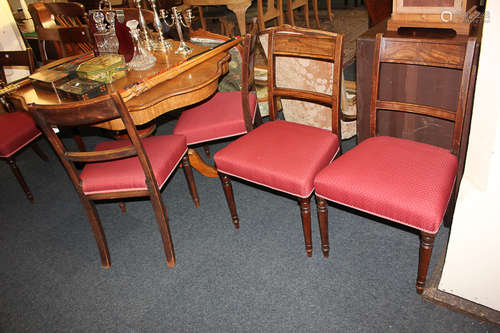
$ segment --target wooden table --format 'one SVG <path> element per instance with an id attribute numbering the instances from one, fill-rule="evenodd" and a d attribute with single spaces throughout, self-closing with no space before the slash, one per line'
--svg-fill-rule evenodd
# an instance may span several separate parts
<path id="1" fill-rule="evenodd" d="M 224 5 L 230 10 L 234 12 L 236 16 L 241 37 L 246 34 L 246 11 L 251 4 L 252 0 L 184 0 L 182 7 L 199 6 L 215 6 Z"/>
<path id="2" fill-rule="evenodd" d="M 127 106 L 136 125 L 143 125 L 149 123 L 161 115 L 173 110 L 194 104 L 208 98 L 218 89 L 218 78 L 228 71 L 229 54 L 226 50 L 240 41 L 234 41 L 221 47 L 205 53 L 189 61 L 185 61 L 181 56 L 173 54 L 178 42 L 174 42 L 174 49 L 169 52 L 167 57 L 160 53 L 157 57 L 158 61 L 153 68 L 145 71 L 129 71 L 127 76 L 108 85 L 108 91 L 119 91 Z M 22 100 L 22 104 L 57 104 L 67 102 L 52 91 L 36 88 L 30 84 L 19 89 L 12 94 L 13 98 Z M 190 149 L 189 153 L 192 166 L 205 176 L 212 177 L 218 177 L 215 168 L 206 164 L 194 150 Z M 124 130 L 124 126 L 120 118 L 111 121 L 100 123 L 93 126 L 113 131 L 119 131 Z M 148 78 L 161 77 L 166 75 L 172 78 L 152 86 Z M 197 54 L 207 50 L 207 47 L 190 44 L 193 49 L 193 54 Z"/>

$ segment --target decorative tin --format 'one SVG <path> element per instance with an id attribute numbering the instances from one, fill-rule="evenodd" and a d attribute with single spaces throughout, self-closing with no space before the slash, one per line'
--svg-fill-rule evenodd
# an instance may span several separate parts
<path id="1" fill-rule="evenodd" d="M 77 68 L 77 74 L 79 78 L 92 80 L 106 83 L 110 83 L 124 77 L 126 75 L 127 69 L 123 56 L 116 54 L 110 54 L 97 57 L 83 63 Z"/>
<path id="2" fill-rule="evenodd" d="M 84 100 L 93 98 L 107 93 L 107 89 L 105 84 L 101 82 L 78 78 L 76 78 L 57 86 L 57 91 L 60 96 L 63 97 L 75 100 Z"/>

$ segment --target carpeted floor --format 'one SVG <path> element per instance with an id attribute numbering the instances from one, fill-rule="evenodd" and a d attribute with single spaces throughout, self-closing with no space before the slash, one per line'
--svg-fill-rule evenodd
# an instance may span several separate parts
<path id="1" fill-rule="evenodd" d="M 101 268 L 97 249 L 87 219 L 65 172 L 46 141 L 42 139 L 39 144 L 50 157 L 50 162 L 44 162 L 29 148 L 17 155 L 18 164 L 35 197 L 35 204 L 29 203 L 5 162 L 0 164 L 0 332 L 13 332 L 500 332 L 498 328 L 426 302 L 414 292 L 419 243 L 417 234 L 381 221 L 330 204 L 330 259 L 322 258 L 315 208 L 312 204 L 314 253 L 311 259 L 305 256 L 298 204 L 290 198 L 240 182 L 234 182 L 234 189 L 241 225 L 239 231 L 233 228 L 219 180 L 195 175 L 202 206 L 196 210 L 190 199 L 184 177 L 178 169 L 161 193 L 168 209 L 177 260 L 177 267 L 167 268 L 155 219 L 149 201 L 143 200 L 127 201 L 127 213 L 121 213 L 117 203 L 100 203 L 98 208 L 108 240 L 112 261 L 111 269 Z M 443 227 L 437 238 L 431 268 L 439 257 L 448 236 L 448 230 Z M 175 121 L 166 120 L 158 129 L 159 134 L 171 133 Z M 102 138 L 96 136 L 83 136 L 90 149 Z M 211 147 L 215 152 L 227 143 L 223 142 Z M 354 144 L 352 140 L 343 143 L 346 150 Z M 74 145 L 68 138 L 65 144 Z"/>

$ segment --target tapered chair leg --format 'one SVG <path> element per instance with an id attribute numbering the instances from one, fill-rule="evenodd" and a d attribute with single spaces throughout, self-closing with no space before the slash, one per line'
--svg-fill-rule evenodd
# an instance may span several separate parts
<path id="1" fill-rule="evenodd" d="M 88 218 L 97 244 L 102 266 L 105 268 L 109 268 L 111 266 L 111 262 L 109 252 L 105 235 L 97 212 L 95 206 L 93 202 L 85 198 L 81 198 L 82 203 L 86 214 Z"/>
<path id="2" fill-rule="evenodd" d="M 317 206 L 318 217 L 321 239 L 321 245 L 324 258 L 328 258 L 330 249 L 329 245 L 328 221 L 328 208 L 326 200 L 320 197 L 316 196 Z"/>
<path id="3" fill-rule="evenodd" d="M 219 176 L 221 180 L 223 188 L 227 202 L 231 215 L 233 223 L 236 229 L 240 228 L 239 227 L 239 220 L 234 199 L 234 196 L 232 188 L 231 179 L 226 175 L 219 172 Z"/>
<path id="4" fill-rule="evenodd" d="M 48 156 L 41 150 L 39 146 L 36 142 L 32 142 L 31 145 L 31 147 L 35 152 L 42 160 L 47 161 L 49 160 Z"/>
<path id="5" fill-rule="evenodd" d="M 299 198 L 301 213 L 305 245 L 306 254 L 308 257 L 312 257 L 312 252 L 313 252 L 312 248 L 311 225 L 311 220 L 310 201 L 310 197 L 306 198 Z"/>
<path id="6" fill-rule="evenodd" d="M 147 184 L 150 189 L 150 197 L 157 221 L 161 236 L 163 244 L 165 254 L 168 266 L 171 267 L 175 266 L 175 257 L 172 239 L 168 224 L 168 214 L 161 197 L 160 193 L 158 189 L 153 188 L 154 185 Z"/>
<path id="7" fill-rule="evenodd" d="M 433 248 L 434 241 L 435 237 L 435 234 L 431 234 L 421 231 L 420 247 L 419 260 L 417 280 L 416 284 L 416 288 L 417 294 L 422 294 L 424 290 L 428 269 Z"/>
<path id="8" fill-rule="evenodd" d="M 189 157 L 187 153 L 183 156 L 182 165 L 185 177 L 187 181 L 190 193 L 196 207 L 198 208 L 200 207 L 199 198 L 194 180 L 194 178 L 192 168 L 189 161 Z"/>
<path id="9" fill-rule="evenodd" d="M 15 159 L 11 157 L 9 157 L 8 159 L 7 157 L 7 162 L 18 181 L 20 185 L 25 193 L 28 199 L 31 203 L 35 203 L 34 202 L 33 196 L 28 187 L 19 169 L 16 164 Z"/>
<path id="10" fill-rule="evenodd" d="M 126 206 L 125 202 L 121 201 L 119 202 L 119 206 L 120 208 L 122 213 L 125 213 L 126 211 Z"/>

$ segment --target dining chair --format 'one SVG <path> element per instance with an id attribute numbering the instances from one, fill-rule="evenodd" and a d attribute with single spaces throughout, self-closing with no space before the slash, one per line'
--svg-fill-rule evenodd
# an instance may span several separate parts
<path id="1" fill-rule="evenodd" d="M 42 134 L 29 114 L 23 111 L 15 111 L 11 104 L 7 103 L 10 112 L 0 114 L 0 158 L 5 159 L 14 174 L 29 200 L 33 203 L 34 201 L 33 196 L 22 175 L 15 161 L 14 155 L 23 148 L 28 145 L 46 162 L 48 158 L 34 141 Z M 30 74 L 35 70 L 35 66 L 32 48 L 27 48 L 26 50 L 16 51 L 0 51 L 0 78 L 5 85 L 7 81 L 4 69 L 5 66 L 28 66 Z M 6 101 L 9 102 L 8 96 Z"/>
<path id="2" fill-rule="evenodd" d="M 103 268 L 109 268 L 111 263 L 105 236 L 94 202 L 98 200 L 149 197 L 151 201 L 160 232 L 168 266 L 175 266 L 175 258 L 172 240 L 168 225 L 168 214 L 159 192 L 172 173 L 181 162 L 189 187 L 190 193 L 197 207 L 199 206 L 199 200 L 187 154 L 186 140 L 184 136 L 176 135 L 168 135 L 140 138 L 126 106 L 118 93 L 114 93 L 88 100 L 55 105 L 30 105 L 29 110 L 53 147 L 66 170 L 79 197 L 90 223 L 98 248 Z M 61 139 L 53 130 L 53 126 L 74 126 L 87 125 L 110 120 L 121 119 L 129 136 L 130 140 L 113 140 L 99 143 L 92 152 L 79 152 L 68 151 Z M 79 173 L 74 162 L 86 163 Z"/>
<path id="3" fill-rule="evenodd" d="M 268 87 L 270 120 L 247 134 L 232 142 L 214 155 L 214 159 L 223 187 L 234 226 L 239 229 L 239 222 L 230 177 L 235 177 L 294 196 L 299 200 L 307 256 L 312 256 L 310 205 L 310 198 L 314 189 L 313 182 L 315 175 L 330 162 L 340 150 L 339 139 L 339 90 L 342 65 L 343 35 L 324 31 L 285 26 L 268 29 Z M 277 70 L 277 63 L 284 58 L 293 58 L 303 62 L 326 62 L 329 68 L 321 72 L 316 80 L 333 81 L 332 89 L 328 91 L 308 90 L 292 87 L 288 82 L 278 85 L 277 77 L 283 74 Z M 331 131 L 284 120 L 278 120 L 277 98 L 305 100 L 313 105 L 317 103 L 328 106 L 331 114 Z M 298 72 L 286 74 L 298 76 L 303 74 Z"/>
<path id="4" fill-rule="evenodd" d="M 267 0 L 265 9 L 264 11 L 264 7 L 263 0 L 257 0 L 257 15 L 259 27 L 259 31 L 264 31 L 266 28 L 266 22 L 273 20 L 277 20 L 277 25 L 280 26 L 284 24 L 283 0 Z"/>
<path id="5" fill-rule="evenodd" d="M 85 8 L 82 4 L 75 2 L 36 2 L 29 4 L 28 9 L 32 17 L 38 37 L 39 44 L 42 61 L 48 63 L 47 42 L 54 43 L 55 50 L 59 58 L 93 51 L 94 47 L 88 17 Z"/>
<path id="6" fill-rule="evenodd" d="M 459 151 L 472 67 L 472 63 L 476 40 L 471 37 L 465 41 L 385 36 L 378 34 L 376 38 L 373 66 L 370 112 L 370 137 L 340 157 L 316 175 L 315 184 L 323 254 L 327 258 L 329 253 L 327 200 L 419 230 L 421 238 L 416 290 L 419 295 L 423 292 L 435 236 L 439 229 L 451 197 L 457 174 L 457 155 Z M 390 96 L 381 97 L 379 91 L 383 85 L 392 83 L 381 79 L 381 64 L 387 66 L 393 64 L 403 64 L 411 66 L 424 66 L 449 68 L 456 71 L 460 79 L 456 110 L 448 108 L 425 105 L 425 98 L 407 102 L 390 100 Z M 451 152 L 444 148 L 401 138 L 376 135 L 380 112 L 400 112 L 444 119 L 453 124 L 453 135 L 451 141 Z M 421 90 L 426 87 L 432 87 L 432 82 L 421 82 L 413 88 L 409 81 L 414 77 L 409 75 L 404 85 L 418 96 L 417 86 Z"/>
<path id="7" fill-rule="evenodd" d="M 261 117 L 258 108 L 255 90 L 254 75 L 254 63 L 257 40 L 257 22 L 254 21 L 251 32 L 246 35 L 243 40 L 243 47 L 241 53 L 241 89 L 236 91 L 219 91 L 208 99 L 193 107 L 182 112 L 173 131 L 174 134 L 182 135 L 186 136 L 188 146 L 214 141 L 220 139 L 232 137 L 244 134 L 252 130 L 255 122 L 258 126 L 261 122 Z M 209 156 L 209 149 L 205 146 L 205 153 Z"/>

